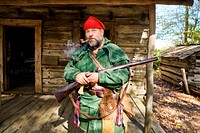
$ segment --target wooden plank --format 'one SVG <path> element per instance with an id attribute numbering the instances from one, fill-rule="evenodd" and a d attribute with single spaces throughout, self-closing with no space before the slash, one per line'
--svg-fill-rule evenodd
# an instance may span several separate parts
<path id="1" fill-rule="evenodd" d="M 43 44 L 43 48 L 46 49 L 51 49 L 58 50 L 63 49 L 63 50 L 67 48 L 67 44 L 65 43 L 50 43 L 46 42 Z"/>
<path id="2" fill-rule="evenodd" d="M 66 97 L 59 105 L 55 100 L 55 99 L 54 95 L 34 95 L 29 98 L 30 102 L 30 103 L 25 106 L 20 110 L 16 112 L 13 112 L 14 115 L 8 119 L 7 119 L 2 123 L 1 128 L 1 132 L 3 133 L 14 132 L 21 132 L 19 133 L 27 132 L 38 132 L 42 133 L 51 132 L 68 133 L 66 132 L 73 133 L 82 133 L 84 132 L 79 129 L 81 128 L 76 128 L 72 122 L 73 121 L 74 113 L 74 108 L 70 101 L 68 97 Z M 136 97 L 132 97 L 134 98 L 134 106 L 133 108 L 136 115 L 136 117 L 132 118 L 128 125 L 128 132 L 126 133 L 139 133 L 143 131 L 144 129 L 144 115 L 145 111 L 144 110 L 145 108 L 141 101 Z M 155 130 L 154 129 L 155 128 L 159 129 L 161 127 L 152 126 L 153 130 L 152 131 L 160 133 L 162 133 L 161 131 Z M 74 94 L 73 94 L 75 98 L 78 95 Z M 23 101 L 20 103 L 24 105 Z M 18 99 L 14 100 L 17 101 Z M 19 98 L 20 99 L 21 95 Z M 154 122 L 153 125 L 155 124 Z"/>
<path id="3" fill-rule="evenodd" d="M 51 131 L 53 132 L 57 132 L 58 131 L 59 133 L 58 128 L 57 122 L 58 123 L 62 130 L 60 130 L 61 133 L 64 129 L 65 132 L 67 132 L 65 128 L 62 127 L 62 123 L 66 122 L 67 121 L 67 117 L 62 119 L 64 121 L 58 121 L 61 119 L 61 115 L 64 113 L 66 113 L 62 110 L 69 109 L 68 106 L 62 106 L 61 104 L 69 105 L 67 104 L 71 101 L 67 98 L 65 99 L 60 103 L 62 104 L 57 103 L 56 107 L 57 106 L 58 107 L 54 112 L 53 111 L 51 116 L 50 116 L 48 121 L 50 122 L 46 122 L 42 129 L 41 128 L 41 132 L 45 132 L 44 133 Z"/>
<path id="4" fill-rule="evenodd" d="M 199 74 L 200 72 L 200 67 L 195 67 L 194 69 L 190 69 L 189 72 L 192 73 Z"/>
<path id="5" fill-rule="evenodd" d="M 3 27 L 0 22 L 0 91 L 3 91 L 4 87 L 3 89 L 3 67 L 4 69 L 3 60 Z"/>
<path id="6" fill-rule="evenodd" d="M 35 27 L 35 92 L 38 93 L 42 93 L 42 71 L 41 67 L 42 63 L 41 64 L 42 60 L 41 58 L 42 56 L 41 52 L 42 48 L 41 43 L 42 43 L 41 36 L 42 32 L 42 28 L 40 27 Z"/>
<path id="7" fill-rule="evenodd" d="M 36 105 L 39 101 L 38 102 L 38 98 L 37 96 L 33 96 L 33 100 L 32 98 L 33 101 L 22 109 L 20 111 L 16 112 L 15 111 L 15 115 L 13 115 L 8 119 L 1 124 L 1 130 L 2 132 L 8 128 L 10 127 L 8 126 L 15 124 L 13 123 L 17 123 L 19 127 L 20 126 L 21 126 L 18 122 L 21 117 L 26 114 L 31 110 L 29 109 L 34 109 Z M 16 129 L 18 128 L 14 128 L 12 129 Z"/>
<path id="8" fill-rule="evenodd" d="M 22 5 L 26 6 L 41 5 L 53 5 L 58 4 L 60 5 L 65 4 L 63 5 L 70 4 L 98 4 L 115 5 L 125 5 L 129 4 L 138 5 L 158 4 L 163 4 L 180 5 L 188 5 L 192 6 L 193 4 L 193 0 L 183 0 L 179 1 L 171 0 L 142 0 L 144 1 L 136 0 L 101 0 L 97 1 L 83 0 L 82 1 L 76 0 L 66 0 L 68 1 L 62 0 L 45 0 L 41 1 L 33 0 L 32 1 L 26 0 L 14 0 L 16 1 L 10 0 L 1 0 L 0 3 L 0 5 Z"/>
<path id="9" fill-rule="evenodd" d="M 44 56 L 46 55 L 42 56 L 42 64 L 47 65 L 58 65 L 58 62 L 59 58 L 54 56 Z"/>
<path id="10" fill-rule="evenodd" d="M 118 23 L 117 28 L 118 29 L 116 29 L 119 35 L 122 34 L 133 34 L 136 33 L 134 34 L 142 33 L 145 27 L 146 28 L 150 28 L 148 26 L 146 27 L 143 25 L 119 25 Z"/>
<path id="11" fill-rule="evenodd" d="M 73 31 L 73 38 L 72 39 L 74 43 L 80 43 L 80 37 L 81 39 L 80 35 L 81 37 L 80 32 L 80 21 L 78 20 L 74 20 Z"/>
<path id="12" fill-rule="evenodd" d="M 160 68 L 162 70 L 170 72 L 178 75 L 182 75 L 181 72 L 181 68 L 180 67 L 176 67 L 164 65 L 161 65 Z"/>
<path id="13" fill-rule="evenodd" d="M 31 102 L 29 101 L 33 99 L 31 98 L 29 99 L 30 96 L 28 96 L 23 98 L 21 97 L 9 106 L 4 109 L 3 107 L 2 113 L 1 120 L 0 118 L 1 122 L 0 123 L 5 120 L 9 118 L 14 115 L 14 114 L 20 110 L 28 104 Z M 20 103 L 24 102 L 23 103 L 23 104 Z"/>
<path id="14" fill-rule="evenodd" d="M 190 94 L 190 89 L 189 91 L 188 85 L 186 73 L 184 68 L 181 68 L 182 75 L 185 89 L 186 89 L 187 94 Z"/>
<path id="15" fill-rule="evenodd" d="M 147 76 L 146 78 L 147 82 L 147 89 L 146 100 L 145 117 L 145 128 L 144 133 L 149 133 L 151 131 L 152 125 L 153 106 L 153 95 L 154 91 L 153 82 L 153 62 L 146 64 Z M 150 6 L 149 4 L 149 21 L 150 25 L 149 34 L 149 43 L 147 45 L 148 53 L 147 51 L 147 56 L 148 58 L 153 57 L 154 53 L 155 35 L 155 30 L 156 20 L 155 11 L 156 9 L 155 4 L 151 4 Z"/>
<path id="16" fill-rule="evenodd" d="M 170 72 L 161 70 L 161 74 L 166 76 L 172 79 L 176 82 L 178 83 L 182 81 L 183 81 L 183 77 L 182 76 L 171 73 Z"/>
<path id="17" fill-rule="evenodd" d="M 49 108 L 46 108 L 45 112 L 42 116 L 38 118 L 36 124 L 35 122 L 34 126 L 33 126 L 27 131 L 30 132 L 40 132 L 40 131 L 43 127 L 45 124 L 46 123 L 48 122 L 51 115 L 52 115 L 52 111 L 53 112 L 57 109 L 59 105 L 58 105 L 57 101 L 56 101 L 53 99 L 54 102 L 49 104 L 50 105 Z"/>
<path id="18" fill-rule="evenodd" d="M 181 85 L 177 82 L 173 80 L 175 79 L 172 79 L 164 75 L 161 75 L 161 79 L 170 83 L 180 86 Z"/>
<path id="19" fill-rule="evenodd" d="M 52 70 L 48 69 L 50 70 L 44 69 L 43 70 L 43 77 L 44 79 L 51 78 L 62 78 L 63 80 L 63 76 L 64 70 L 58 71 L 60 70 L 54 70 L 56 69 Z"/>
<path id="20" fill-rule="evenodd" d="M 19 128 L 18 131 L 18 132 L 23 133 L 25 133 L 29 131 L 33 126 L 34 125 L 35 125 L 39 122 L 35 120 L 38 119 L 46 112 L 46 111 L 52 104 L 55 100 L 56 99 L 49 99 L 49 96 L 48 95 L 44 97 L 47 99 L 47 100 L 35 113 L 33 117 L 27 119 L 25 125 Z"/>
<path id="21" fill-rule="evenodd" d="M 135 118 L 136 116 L 136 120 L 134 120 L 135 127 L 136 125 L 138 129 L 139 127 L 140 129 L 140 130 L 136 132 L 136 133 L 140 131 L 144 131 L 144 127 L 145 119 L 144 121 L 145 113 L 145 107 L 143 103 L 142 104 L 141 100 L 136 97 L 135 97 L 131 95 L 129 95 L 134 105 L 133 108 L 135 114 L 136 114 Z M 165 132 L 158 123 L 157 121 L 156 123 L 156 121 L 152 119 L 152 125 L 150 131 L 148 133 L 152 132 L 153 133 L 165 133 Z"/>
<path id="22" fill-rule="evenodd" d="M 1 100 L 2 104 L 2 105 L 7 103 L 13 100 L 14 98 L 15 100 L 16 95 L 10 94 L 2 94 L 1 96 L 2 100 L 1 98 L 2 102 Z"/>
<path id="23" fill-rule="evenodd" d="M 33 107 L 29 108 L 30 109 L 26 112 L 22 111 L 24 114 L 11 125 L 8 126 L 11 126 L 7 128 L 3 133 L 12 132 L 14 132 L 19 131 L 17 130 L 23 127 L 26 127 L 26 124 L 30 124 L 32 123 L 27 123 L 27 120 L 28 122 L 30 118 L 35 119 L 37 118 L 33 116 L 35 115 L 33 114 L 37 114 L 37 112 L 45 103 L 48 99 L 47 99 L 48 97 L 44 95 L 43 96 L 39 96 L 37 100 L 36 99 L 36 104 L 35 101 L 33 101 L 35 104 Z M 7 124 L 7 121 L 6 122 Z"/>
<path id="24" fill-rule="evenodd" d="M 61 85 L 66 83 L 66 81 L 62 78 L 50 78 L 46 79 L 43 79 L 43 84 L 48 85 L 52 84 L 53 85 L 59 85 L 60 84 Z"/>
<path id="25" fill-rule="evenodd" d="M 58 56 L 56 57 L 66 58 L 66 56 L 64 52 L 65 51 L 61 49 L 59 50 L 55 50 L 47 49 L 43 49 L 42 54 L 42 55 L 49 56 Z"/>
<path id="26" fill-rule="evenodd" d="M 164 64 L 169 66 L 173 66 L 186 68 L 188 65 L 186 62 L 181 61 L 171 60 L 170 58 L 166 59 L 162 58 L 161 61 L 161 65 Z"/>
<path id="27" fill-rule="evenodd" d="M 0 19 L 0 23 L 1 25 L 16 26 L 22 26 L 31 27 L 42 26 L 42 24 L 41 20 L 36 20 L 22 19 Z"/>

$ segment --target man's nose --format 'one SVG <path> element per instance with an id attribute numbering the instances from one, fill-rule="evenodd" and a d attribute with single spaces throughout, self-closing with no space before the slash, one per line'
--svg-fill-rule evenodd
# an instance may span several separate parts
<path id="1" fill-rule="evenodd" d="M 90 38 L 91 37 L 93 36 L 93 32 L 91 30 L 89 33 Z"/>

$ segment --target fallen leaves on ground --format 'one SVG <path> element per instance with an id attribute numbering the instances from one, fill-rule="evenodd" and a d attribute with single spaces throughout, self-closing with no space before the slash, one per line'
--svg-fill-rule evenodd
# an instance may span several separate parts
<path id="1" fill-rule="evenodd" d="M 168 133 L 200 133 L 200 95 L 199 97 L 194 94 L 187 94 L 179 87 L 158 79 L 154 81 L 154 106 L 153 110 L 154 114 L 154 119 L 156 119 L 160 124 L 163 129 Z"/>

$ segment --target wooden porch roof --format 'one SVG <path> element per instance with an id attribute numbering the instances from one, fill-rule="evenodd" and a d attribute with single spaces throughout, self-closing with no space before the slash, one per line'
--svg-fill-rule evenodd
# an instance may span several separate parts
<path id="1" fill-rule="evenodd" d="M 141 5 L 158 4 L 177 5 L 185 5 L 192 6 L 193 4 L 193 0 L 141 0 L 143 1 L 139 0 L 100 0 L 96 1 L 86 0 L 44 0 L 40 1 L 36 0 L 1 0 L 0 3 L 0 5 L 11 5 L 22 6 L 43 5 L 58 5 L 75 4 L 98 4 L 115 5 L 130 5 L 128 4 L 137 5 Z"/>

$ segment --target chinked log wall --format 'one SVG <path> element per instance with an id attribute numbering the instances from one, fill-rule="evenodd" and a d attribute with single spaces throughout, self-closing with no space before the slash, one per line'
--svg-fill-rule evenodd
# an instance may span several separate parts
<path id="1" fill-rule="evenodd" d="M 180 85 L 180 82 L 183 81 L 181 70 L 181 68 L 185 68 L 187 72 L 188 70 L 188 61 L 186 60 L 182 60 L 175 58 L 164 58 L 163 56 L 161 63 L 160 70 L 161 68 L 161 79 L 162 79 L 169 82 L 174 84 L 176 85 Z"/>
<path id="2" fill-rule="evenodd" d="M 195 88 L 195 90 L 198 88 L 200 88 L 200 79 L 199 81 L 200 74 L 200 52 L 198 52 L 194 54 L 184 59 L 173 58 L 175 57 L 170 58 L 162 57 L 161 66 L 160 65 L 161 73 L 161 79 L 162 79 L 173 84 L 180 86 L 181 84 L 180 85 L 181 81 L 183 84 L 183 76 L 181 70 L 183 68 L 184 68 L 186 72 L 187 80 L 189 87 L 189 89 Z M 184 87 L 184 84 L 183 85 Z"/>
<path id="3" fill-rule="evenodd" d="M 64 67 L 69 60 L 63 52 L 63 48 L 66 47 L 66 43 L 70 38 L 75 42 L 79 42 L 80 36 L 80 27 L 83 27 L 83 24 L 88 17 L 88 16 L 92 15 L 98 18 L 103 21 L 108 30 L 110 28 L 110 39 L 115 43 L 121 47 L 127 54 L 131 60 L 144 59 L 147 55 L 147 40 L 143 41 L 143 43 L 140 43 L 142 33 L 145 29 L 149 29 L 148 10 L 148 6 L 138 6 L 134 5 L 126 6 L 118 6 L 96 5 L 67 5 L 63 6 L 47 6 L 49 7 L 41 6 L 33 6 L 29 7 L 23 6 L 0 6 L 0 18 L 19 19 L 33 19 L 42 20 L 42 67 L 42 81 L 43 93 L 52 93 L 53 90 L 62 85 L 67 83 L 63 79 L 63 71 Z M 145 64 L 141 66 L 133 67 L 131 68 L 132 74 L 130 83 L 131 85 L 131 91 L 141 92 L 144 94 L 144 90 L 146 82 L 145 78 L 146 72 Z"/>

